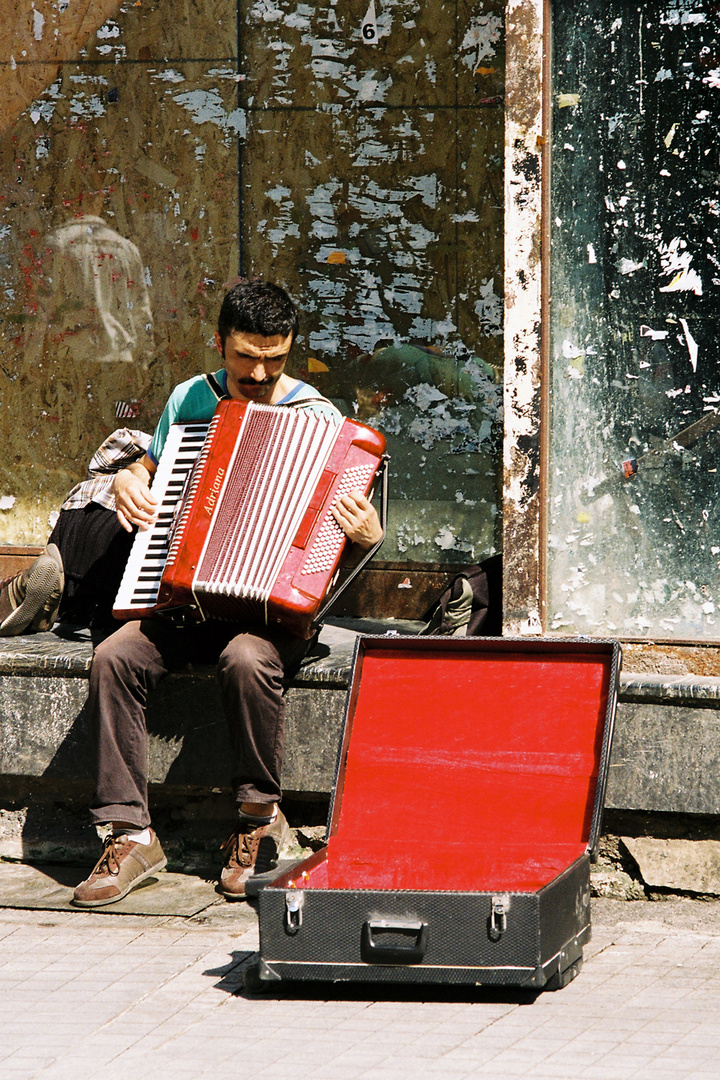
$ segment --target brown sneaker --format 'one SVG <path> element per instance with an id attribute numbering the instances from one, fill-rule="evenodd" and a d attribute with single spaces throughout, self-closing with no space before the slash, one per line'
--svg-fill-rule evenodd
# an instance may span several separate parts
<path id="1" fill-rule="evenodd" d="M 127 835 L 111 836 L 106 839 L 104 851 L 88 878 L 75 889 L 72 902 L 77 906 L 89 908 L 109 904 L 121 899 L 142 882 L 166 866 L 167 861 L 156 834 L 152 829 L 152 842 L 148 846 L 130 840 Z"/>
<path id="2" fill-rule="evenodd" d="M 61 600 L 64 584 L 64 576 L 62 558 L 57 547 L 52 544 L 46 547 L 40 557 L 27 569 L 0 584 L 0 636 L 15 636 L 27 632 L 38 632 L 50 629 L 55 619 Z"/>
<path id="3" fill-rule="evenodd" d="M 283 812 L 278 809 L 276 819 L 270 824 L 253 827 L 250 823 L 240 824 L 237 831 L 232 834 L 222 847 L 227 862 L 220 876 L 220 890 L 228 900 L 246 899 L 245 883 L 255 872 L 263 873 L 277 866 L 279 853 L 289 838 L 289 828 Z"/>

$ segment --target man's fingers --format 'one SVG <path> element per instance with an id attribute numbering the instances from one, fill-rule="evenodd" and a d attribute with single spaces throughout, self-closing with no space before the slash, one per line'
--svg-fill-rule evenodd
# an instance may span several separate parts
<path id="1" fill-rule="evenodd" d="M 359 518 L 371 511 L 372 505 L 360 491 L 356 490 L 353 490 L 341 496 L 336 503 L 336 509 L 348 517 L 355 517 Z"/>
<path id="2" fill-rule="evenodd" d="M 142 489 L 132 493 L 132 500 L 137 510 L 149 516 L 154 517 L 157 511 L 158 506 L 158 502 L 149 491 Z"/>
<path id="3" fill-rule="evenodd" d="M 146 502 L 144 507 L 126 497 L 121 500 L 116 500 L 117 515 L 124 529 L 131 531 L 133 525 L 137 525 L 140 529 L 145 529 L 151 526 L 156 519 L 157 507 Z"/>
<path id="4" fill-rule="evenodd" d="M 117 516 L 120 523 L 125 531 L 132 532 L 132 525 L 123 512 L 119 509 L 117 509 Z"/>
<path id="5" fill-rule="evenodd" d="M 352 507 L 348 507 L 348 505 L 342 501 L 338 501 L 334 508 L 336 515 L 341 517 L 344 519 L 349 519 L 355 516 L 357 512 Z"/>
<path id="6" fill-rule="evenodd" d="M 348 493 L 341 497 L 341 501 L 346 500 L 362 509 L 369 509 L 372 505 L 366 496 L 359 489 L 351 489 Z"/>
<path id="7" fill-rule="evenodd" d="M 372 504 L 361 492 L 354 490 L 339 498 L 333 509 L 333 513 L 336 521 L 350 539 L 367 550 L 382 538 L 382 528 L 377 513 Z"/>

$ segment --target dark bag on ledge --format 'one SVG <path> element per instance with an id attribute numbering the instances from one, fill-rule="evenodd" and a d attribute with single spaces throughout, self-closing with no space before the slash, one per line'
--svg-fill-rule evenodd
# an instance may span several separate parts
<path id="1" fill-rule="evenodd" d="M 499 636 L 502 632 L 502 555 L 496 555 L 485 560 L 480 564 L 457 575 L 450 583 L 433 606 L 425 615 L 427 622 L 420 634 L 427 635 L 468 636 Z"/>

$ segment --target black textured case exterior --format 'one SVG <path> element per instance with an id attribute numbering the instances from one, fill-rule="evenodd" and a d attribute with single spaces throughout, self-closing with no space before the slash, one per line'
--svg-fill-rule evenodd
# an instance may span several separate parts
<path id="1" fill-rule="evenodd" d="M 577 963 L 590 936 L 590 901 L 589 856 L 585 855 L 537 893 L 443 892 L 305 889 L 301 925 L 294 934 L 286 929 L 286 889 L 268 886 L 259 893 L 261 980 L 387 981 L 391 982 L 508 985 L 541 988 Z M 426 924 L 428 945 L 420 963 L 394 963 L 368 962 L 362 946 L 364 924 L 377 922 Z M 497 897 L 504 902 L 507 918 L 505 930 L 493 941 L 492 906 Z M 302 872 L 302 863 L 294 871 Z"/>
<path id="2" fill-rule="evenodd" d="M 590 939 L 590 865 L 599 841 L 615 716 L 621 656 L 617 641 L 582 641 L 582 650 L 609 656 L 610 683 L 592 820 L 586 853 L 537 892 L 453 891 L 451 880 L 446 891 L 302 888 L 301 925 L 288 927 L 286 899 L 289 879 L 301 880 L 303 868 L 312 869 L 324 857 L 321 852 L 303 861 L 259 891 L 260 955 L 247 984 L 257 986 L 279 980 L 297 980 L 500 985 L 556 990 L 567 984 L 581 968 L 583 947 Z M 409 924 L 423 928 L 422 958 L 415 958 L 399 949 L 394 963 L 383 963 L 383 949 L 369 955 L 366 945 L 369 924 Z M 336 797 L 343 784 L 343 764 L 357 689 L 359 653 L 364 647 L 426 649 L 428 639 L 395 637 L 357 639 L 354 680 L 349 690 L 343 739 L 340 749 L 330 819 L 332 824 Z M 478 638 L 441 640 L 441 649 L 515 651 L 520 644 L 524 649 L 565 653 L 578 648 L 578 641 L 559 639 Z M 505 915 L 503 927 L 493 922 L 493 910 L 499 903 Z M 400 946 L 413 945 L 413 937 L 399 937 Z"/>

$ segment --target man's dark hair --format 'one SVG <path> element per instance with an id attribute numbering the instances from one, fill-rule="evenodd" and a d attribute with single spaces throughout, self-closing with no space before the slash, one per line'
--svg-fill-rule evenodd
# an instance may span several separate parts
<path id="1" fill-rule="evenodd" d="M 224 345 L 229 334 L 236 331 L 269 337 L 292 335 L 293 342 L 299 328 L 299 322 L 297 308 L 287 293 L 280 287 L 270 282 L 253 281 L 236 284 L 226 295 L 221 306 L 218 319 L 218 332 Z"/>

